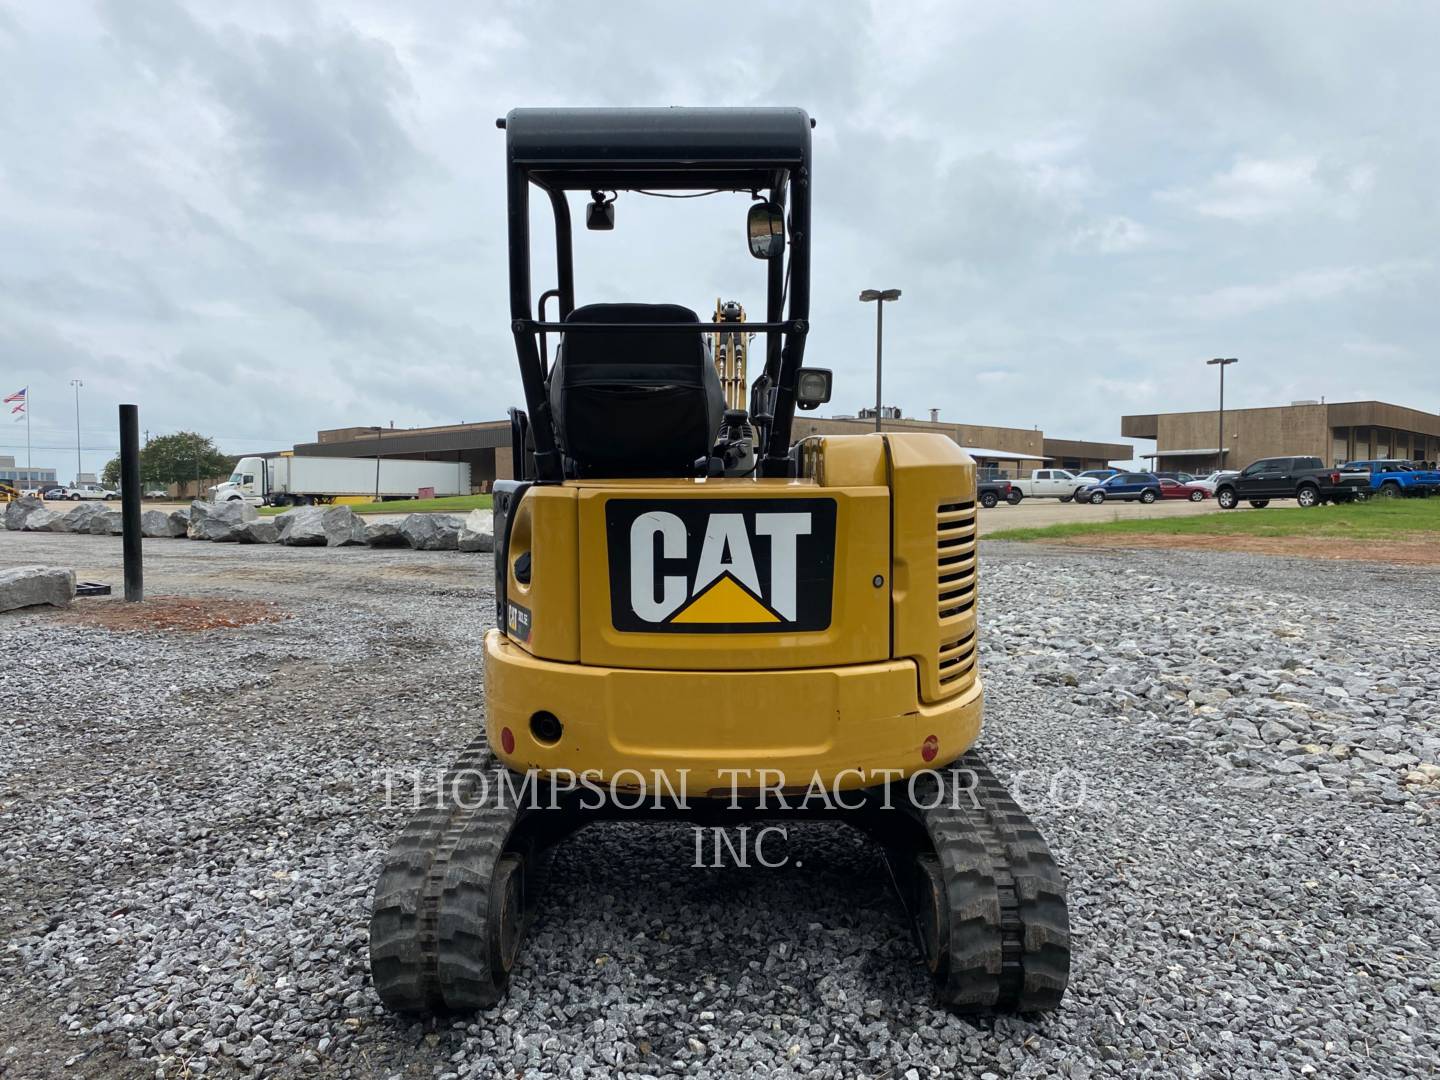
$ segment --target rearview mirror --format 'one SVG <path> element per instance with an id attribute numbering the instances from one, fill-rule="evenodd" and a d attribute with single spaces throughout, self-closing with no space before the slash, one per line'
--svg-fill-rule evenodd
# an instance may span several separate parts
<path id="1" fill-rule="evenodd" d="M 615 226 L 615 209 L 613 199 L 607 201 L 602 198 L 598 198 L 586 205 L 586 226 L 589 231 L 612 231 Z"/>
<path id="2" fill-rule="evenodd" d="M 803 410 L 812 410 L 831 399 L 832 373 L 829 369 L 803 368 L 797 372 L 795 394 L 797 406 Z"/>
<path id="3" fill-rule="evenodd" d="M 785 245 L 783 209 L 774 201 L 765 201 L 752 204 L 747 217 L 747 231 L 750 254 L 758 259 L 773 259 L 782 255 Z"/>

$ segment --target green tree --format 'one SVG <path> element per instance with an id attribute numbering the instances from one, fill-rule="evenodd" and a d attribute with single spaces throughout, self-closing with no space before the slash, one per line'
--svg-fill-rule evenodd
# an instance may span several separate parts
<path id="1" fill-rule="evenodd" d="M 112 487 L 117 487 L 120 481 L 120 475 L 121 469 L 119 456 L 117 455 L 106 464 L 101 475 L 101 482 L 106 485 Z"/>
<path id="2" fill-rule="evenodd" d="M 174 434 L 155 437 L 141 449 L 140 471 L 145 483 L 166 484 L 192 482 L 199 478 L 209 478 L 222 475 L 228 476 L 234 459 L 220 452 L 211 439 L 192 432 L 179 432 Z"/>

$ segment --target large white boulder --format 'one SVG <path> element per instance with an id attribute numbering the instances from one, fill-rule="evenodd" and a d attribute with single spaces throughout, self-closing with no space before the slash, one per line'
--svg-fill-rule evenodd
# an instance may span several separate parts
<path id="1" fill-rule="evenodd" d="M 188 529 L 192 514 L 191 508 L 187 507 L 171 511 L 169 517 L 173 536 L 178 538 L 188 536 Z"/>
<path id="2" fill-rule="evenodd" d="M 258 518 L 242 525 L 236 535 L 236 540 L 242 544 L 273 544 L 278 542 L 278 527 L 272 518 Z"/>
<path id="3" fill-rule="evenodd" d="M 294 508 L 276 516 L 274 520 L 277 526 L 279 543 L 289 546 L 325 546 L 327 542 L 323 521 L 326 508 L 315 506 Z"/>
<path id="4" fill-rule="evenodd" d="M 86 531 L 95 535 L 106 535 L 117 536 L 123 533 L 123 512 L 114 510 L 107 510 L 90 516 Z"/>
<path id="5" fill-rule="evenodd" d="M 404 536 L 400 531 L 399 524 L 391 521 L 369 523 L 365 524 L 365 542 L 372 547 L 403 547 L 408 545 Z"/>
<path id="6" fill-rule="evenodd" d="M 187 536 L 191 539 L 204 539 L 201 535 L 201 526 L 213 507 L 211 503 L 200 500 L 196 500 L 191 503 L 186 512 Z"/>
<path id="7" fill-rule="evenodd" d="M 321 520 L 328 546 L 355 546 L 364 545 L 366 541 L 365 524 L 348 506 L 340 505 L 326 508 Z"/>
<path id="8" fill-rule="evenodd" d="M 4 527 L 9 530 L 18 531 L 22 529 L 26 518 L 35 511 L 45 509 L 45 503 L 35 496 L 23 496 L 6 505 L 4 513 Z"/>
<path id="9" fill-rule="evenodd" d="M 246 524 L 257 520 L 259 516 L 257 509 L 240 499 L 216 504 L 193 504 L 188 534 L 193 539 L 200 539 L 218 542 L 237 542 L 240 529 Z M 205 511 L 197 518 L 195 507 L 205 505 Z"/>
<path id="10" fill-rule="evenodd" d="M 51 567 L 32 566 L 0 570 L 0 612 L 26 607 L 47 604 L 57 607 L 67 607 L 75 595 L 76 585 L 74 571 Z"/>
<path id="11" fill-rule="evenodd" d="M 141 518 L 141 531 L 144 538 L 175 538 L 185 536 L 188 519 L 180 516 L 184 511 L 167 512 L 155 509 L 143 511 Z"/>
<path id="12" fill-rule="evenodd" d="M 24 531 L 56 531 L 54 524 L 61 519 L 61 515 L 45 508 L 34 510 L 25 517 L 20 527 Z"/>
<path id="13" fill-rule="evenodd" d="M 315 506 L 295 508 L 277 516 L 276 520 L 279 530 L 279 543 L 290 546 L 355 546 L 365 544 L 365 524 L 347 505 L 332 506 Z"/>
<path id="14" fill-rule="evenodd" d="M 411 513 L 400 523 L 399 530 L 409 547 L 416 550 L 457 550 L 460 521 L 452 515 L 419 513 Z"/>
<path id="15" fill-rule="evenodd" d="M 463 520 L 458 535 L 458 550 L 468 552 L 490 552 L 494 550 L 494 511 L 477 509 L 471 511 Z"/>
<path id="16" fill-rule="evenodd" d="M 78 533 L 89 533 L 91 520 L 108 512 L 110 508 L 103 502 L 85 502 L 77 505 L 59 517 L 58 525 L 52 522 L 51 531 L 58 531 Z"/>

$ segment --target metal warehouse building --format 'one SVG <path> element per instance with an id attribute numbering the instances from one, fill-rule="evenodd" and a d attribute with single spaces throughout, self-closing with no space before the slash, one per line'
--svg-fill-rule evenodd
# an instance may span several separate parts
<path id="1" fill-rule="evenodd" d="M 296 444 L 293 453 L 302 456 L 383 457 L 470 462 L 473 486 L 482 490 L 496 479 L 513 479 L 508 419 L 483 422 L 411 429 L 356 427 L 319 431 L 315 442 Z M 1040 430 L 887 418 L 882 422 L 883 430 L 939 432 L 966 448 L 981 467 L 1016 476 L 1047 465 L 1075 469 L 1104 467 L 1111 461 L 1128 461 L 1133 455 L 1132 445 L 1045 438 Z M 859 434 L 875 430 L 873 419 L 845 418 L 810 418 L 797 416 L 792 433 L 796 439 L 815 434 Z"/>
<path id="2" fill-rule="evenodd" d="M 1217 410 L 1122 416 L 1122 437 L 1156 440 L 1155 452 L 1139 456 L 1154 459 L 1155 467 L 1199 473 L 1222 467 L 1239 469 L 1257 459 L 1276 456 L 1318 456 L 1329 466 L 1346 460 L 1387 458 L 1433 461 L 1440 457 L 1440 415 L 1377 401 L 1327 403 L 1304 401 L 1277 407 L 1224 410 L 1224 446 L 1217 448 L 1219 416 Z"/>
<path id="3" fill-rule="evenodd" d="M 356 427 L 319 431 L 315 442 L 296 444 L 293 452 L 298 456 L 373 457 L 378 453 L 381 457 L 468 462 L 471 466 L 472 485 L 477 489 L 487 488 L 495 479 L 512 479 L 510 422 L 502 420 L 408 429 Z"/>

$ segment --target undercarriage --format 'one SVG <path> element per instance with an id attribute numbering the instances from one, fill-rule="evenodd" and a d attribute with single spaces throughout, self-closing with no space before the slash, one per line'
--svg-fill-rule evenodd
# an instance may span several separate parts
<path id="1" fill-rule="evenodd" d="M 673 789 L 604 799 L 605 787 L 512 773 L 490 755 L 482 738 L 466 750 L 445 778 L 433 804 L 417 811 L 387 856 L 378 885 L 371 924 L 371 962 L 374 984 L 388 1008 L 410 1014 L 470 1013 L 501 1001 L 527 927 L 545 887 L 546 869 L 553 846 L 593 821 L 687 820 L 726 826 L 773 820 L 833 820 L 860 829 L 881 846 L 887 867 L 940 1003 L 958 1012 L 1033 1012 L 1057 1007 L 1069 975 L 1069 933 L 1063 880 L 1039 832 L 973 751 L 945 768 L 817 800 L 801 791 L 770 793 L 737 789 L 728 796 L 674 797 Z"/>

